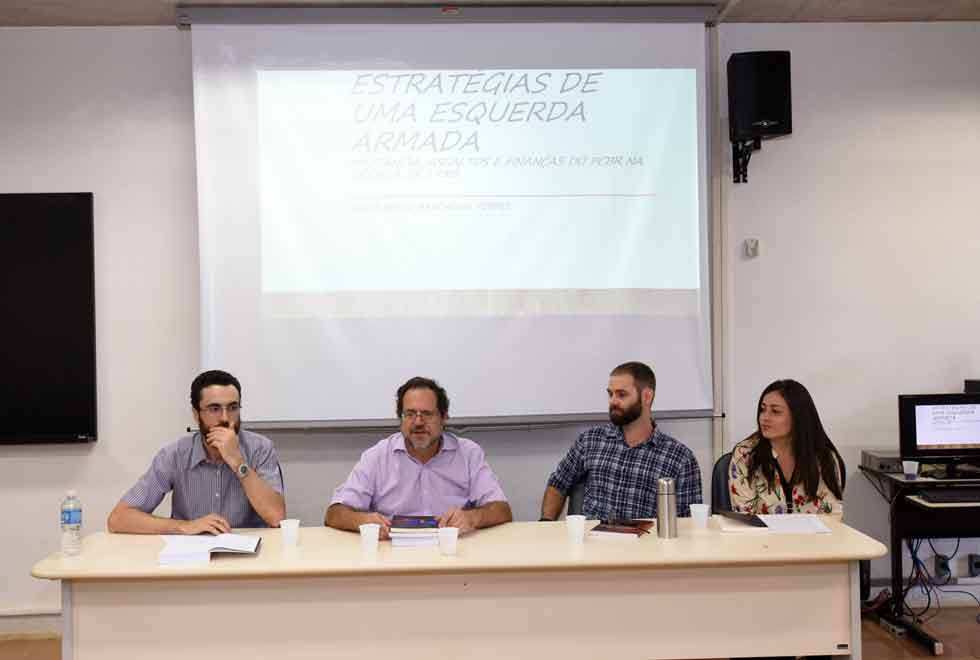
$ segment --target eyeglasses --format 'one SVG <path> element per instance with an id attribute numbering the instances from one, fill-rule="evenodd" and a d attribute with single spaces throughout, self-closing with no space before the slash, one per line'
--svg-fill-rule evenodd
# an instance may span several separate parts
<path id="1" fill-rule="evenodd" d="M 218 404 L 210 404 L 201 408 L 201 410 L 213 416 L 220 416 L 224 410 L 229 415 L 233 415 L 240 412 L 241 406 L 237 401 L 226 405 Z"/>
<path id="2" fill-rule="evenodd" d="M 431 420 L 435 417 L 436 413 L 435 411 L 423 410 L 419 411 L 413 410 L 404 410 L 401 414 L 401 418 L 407 421 L 414 421 L 415 417 L 420 417 L 423 421 L 427 422 Z"/>

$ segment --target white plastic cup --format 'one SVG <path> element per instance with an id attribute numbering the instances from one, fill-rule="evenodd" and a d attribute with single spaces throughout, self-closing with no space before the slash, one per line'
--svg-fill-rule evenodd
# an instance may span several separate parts
<path id="1" fill-rule="evenodd" d="M 566 530 L 570 541 L 574 543 L 580 543 L 584 540 L 585 526 L 585 516 L 583 515 L 572 514 L 566 516 Z"/>
<path id="2" fill-rule="evenodd" d="M 366 553 L 376 553 L 378 548 L 380 529 L 379 523 L 366 523 L 359 526 L 361 546 L 362 551 Z"/>
<path id="3" fill-rule="evenodd" d="M 458 537 L 458 528 L 454 527 L 443 527 L 438 529 L 438 534 L 439 546 L 441 554 L 449 556 L 456 555 L 457 551 Z"/>
<path id="4" fill-rule="evenodd" d="M 283 547 L 293 547 L 298 545 L 299 523 L 300 523 L 299 519 L 285 519 L 280 521 L 280 526 L 282 537 L 282 543 Z"/>
<path id="5" fill-rule="evenodd" d="M 909 460 L 903 460 L 902 462 L 905 479 L 910 480 L 915 480 L 918 476 L 919 464 L 917 461 Z"/>
<path id="6" fill-rule="evenodd" d="M 702 504 L 690 504 L 691 517 L 696 528 L 706 528 L 708 523 L 709 507 L 707 504 L 700 503 Z"/>

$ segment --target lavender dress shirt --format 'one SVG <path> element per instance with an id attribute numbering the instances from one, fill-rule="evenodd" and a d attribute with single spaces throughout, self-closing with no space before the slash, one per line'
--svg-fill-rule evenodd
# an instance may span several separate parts
<path id="1" fill-rule="evenodd" d="M 397 514 L 406 515 L 444 515 L 450 508 L 470 506 L 477 507 L 496 501 L 507 501 L 496 477 L 486 461 L 483 450 L 473 441 L 444 431 L 440 451 L 426 463 L 421 463 L 406 451 L 404 436 L 400 431 L 382 440 L 364 452 L 345 482 L 335 490 L 331 504 L 341 503 L 357 510 L 378 512 L 387 517 Z"/>

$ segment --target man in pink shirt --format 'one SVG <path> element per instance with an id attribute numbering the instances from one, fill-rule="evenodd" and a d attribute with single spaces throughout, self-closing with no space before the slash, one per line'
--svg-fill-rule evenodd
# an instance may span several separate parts
<path id="1" fill-rule="evenodd" d="M 445 390 L 432 379 L 414 377 L 398 388 L 396 409 L 400 422 L 400 431 L 384 439 L 364 452 L 345 482 L 336 489 L 325 517 L 325 526 L 354 531 L 363 523 L 380 523 L 382 538 L 387 538 L 391 516 L 396 515 L 432 515 L 438 517 L 440 526 L 458 527 L 461 533 L 512 521 L 512 512 L 498 481 L 486 461 L 483 450 L 474 442 L 443 430 L 448 417 L 449 400 Z"/>

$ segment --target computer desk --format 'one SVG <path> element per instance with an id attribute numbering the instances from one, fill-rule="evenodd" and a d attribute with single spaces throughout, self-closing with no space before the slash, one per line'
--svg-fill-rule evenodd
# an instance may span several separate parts
<path id="1" fill-rule="evenodd" d="M 364 555 L 355 534 L 321 527 L 300 529 L 300 547 L 283 548 L 279 530 L 244 531 L 264 537 L 256 556 L 220 555 L 207 564 L 185 567 L 159 567 L 157 557 L 163 543 L 160 537 L 99 533 L 85 537 L 80 558 L 66 559 L 56 553 L 34 565 L 34 577 L 62 580 L 64 612 L 63 660 L 145 660 L 206 657 L 210 660 L 254 658 L 341 658 L 491 660 L 509 659 L 690 658 L 799 654 L 861 657 L 858 560 L 884 556 L 885 546 L 829 516 L 830 535 L 723 534 L 712 520 L 707 529 L 695 529 L 689 518 L 679 520 L 679 538 L 664 540 L 651 533 L 637 540 L 569 540 L 563 522 L 516 522 L 461 536 L 457 556 L 442 557 L 436 548 L 394 549 L 384 541 L 376 555 Z"/>
<path id="2" fill-rule="evenodd" d="M 924 630 L 904 615 L 904 580 L 902 546 L 907 539 L 924 539 L 980 537 L 980 505 L 946 504 L 930 504 L 915 495 L 926 489 L 950 486 L 980 486 L 980 478 L 962 479 L 937 479 L 922 477 L 907 480 L 903 474 L 883 473 L 860 466 L 861 471 L 878 485 L 878 489 L 889 504 L 890 532 L 889 546 L 891 566 L 892 598 L 887 612 L 880 613 L 881 617 L 890 624 L 906 631 L 909 637 L 924 645 L 935 655 L 941 655 L 943 651 L 942 641 Z"/>

